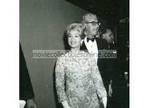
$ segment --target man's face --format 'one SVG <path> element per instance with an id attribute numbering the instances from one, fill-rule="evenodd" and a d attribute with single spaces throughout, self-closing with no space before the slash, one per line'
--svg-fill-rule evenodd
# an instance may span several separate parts
<path id="1" fill-rule="evenodd" d="M 114 36 L 111 30 L 107 30 L 106 33 L 103 34 L 102 37 L 104 39 L 109 43 L 112 43 L 114 40 Z"/>
<path id="2" fill-rule="evenodd" d="M 96 35 L 98 35 L 98 32 L 100 23 L 98 21 L 94 21 L 92 22 L 87 22 L 85 23 L 86 29 L 86 31 L 88 35 L 86 35 L 90 38 Z"/>

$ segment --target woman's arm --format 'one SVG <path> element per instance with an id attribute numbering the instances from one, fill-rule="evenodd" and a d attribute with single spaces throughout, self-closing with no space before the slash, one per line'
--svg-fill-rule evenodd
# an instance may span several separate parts
<path id="1" fill-rule="evenodd" d="M 59 102 L 62 103 L 63 107 L 66 108 L 71 108 L 69 107 L 68 106 L 67 97 L 65 91 L 65 83 L 64 85 L 65 81 L 65 77 L 64 66 L 64 60 L 61 56 L 61 58 L 58 58 L 56 65 L 55 71 L 56 85 L 56 89 L 58 97 Z"/>
<path id="2" fill-rule="evenodd" d="M 92 74 L 94 82 L 96 86 L 97 93 L 102 102 L 104 106 L 104 108 L 106 108 L 107 102 L 107 93 L 102 80 L 98 67 L 96 63 L 95 59 L 90 58 L 93 60 L 91 60 L 92 66 Z"/>

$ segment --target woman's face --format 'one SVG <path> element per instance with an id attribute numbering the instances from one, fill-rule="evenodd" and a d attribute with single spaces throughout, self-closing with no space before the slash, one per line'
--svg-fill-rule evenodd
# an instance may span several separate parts
<path id="1" fill-rule="evenodd" d="M 76 31 L 77 30 L 74 30 L 70 31 L 70 33 L 68 37 L 68 44 L 69 44 L 71 48 L 80 48 L 81 39 L 80 34 L 81 36 L 80 32 Z"/>

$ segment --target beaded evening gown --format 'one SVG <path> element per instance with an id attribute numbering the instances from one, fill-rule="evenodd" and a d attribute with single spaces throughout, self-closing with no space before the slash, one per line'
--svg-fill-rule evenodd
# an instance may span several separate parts
<path id="1" fill-rule="evenodd" d="M 77 52 L 79 53 L 75 53 L 69 52 L 62 56 L 58 58 L 56 65 L 55 71 L 56 83 L 56 88 L 58 96 L 59 102 L 66 101 L 67 101 L 70 107 L 71 108 L 99 108 L 99 99 L 103 98 L 101 97 L 106 97 L 106 91 L 104 87 L 102 79 L 96 63 L 95 60 L 92 55 L 88 54 L 89 53 L 82 51 Z"/>

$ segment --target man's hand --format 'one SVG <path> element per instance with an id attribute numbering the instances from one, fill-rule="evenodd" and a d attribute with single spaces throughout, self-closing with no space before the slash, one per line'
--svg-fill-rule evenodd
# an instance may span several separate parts
<path id="1" fill-rule="evenodd" d="M 112 97 L 113 92 L 112 87 L 112 80 L 110 80 L 110 83 L 108 87 L 108 96 L 111 97 Z"/>
<path id="2" fill-rule="evenodd" d="M 36 104 L 34 100 L 35 99 L 28 99 L 26 103 L 27 108 L 37 108 Z"/>
<path id="3" fill-rule="evenodd" d="M 112 97 L 113 89 L 112 91 L 112 87 L 113 86 L 109 85 L 108 94 L 109 97 Z"/>

